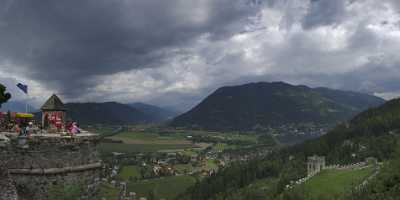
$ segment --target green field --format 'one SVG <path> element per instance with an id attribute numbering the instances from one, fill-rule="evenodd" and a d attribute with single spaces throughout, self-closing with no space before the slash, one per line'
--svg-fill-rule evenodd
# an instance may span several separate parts
<path id="1" fill-rule="evenodd" d="M 193 145 L 181 144 L 133 144 L 113 143 L 101 143 L 98 147 L 100 152 L 103 153 L 117 152 L 124 153 L 128 153 L 149 152 L 155 152 L 163 150 L 180 150 L 193 147 L 191 146 Z"/>
<path id="2" fill-rule="evenodd" d="M 218 169 L 218 165 L 215 160 L 211 159 L 208 159 L 206 163 L 205 169 L 208 170 L 214 169 Z"/>
<path id="3" fill-rule="evenodd" d="M 104 183 L 100 185 L 99 189 L 99 193 L 98 195 L 100 199 L 103 198 L 107 199 L 108 200 L 118 200 L 119 191 L 120 190 L 115 188 L 109 184 L 104 184 Z"/>
<path id="4" fill-rule="evenodd" d="M 193 169 L 194 167 L 190 164 L 178 164 L 174 166 L 176 167 L 175 168 L 179 174 L 185 174 L 190 172 L 194 170 Z"/>
<path id="5" fill-rule="evenodd" d="M 139 179 L 141 178 L 140 167 L 131 165 L 128 165 L 123 167 L 118 175 L 118 178 L 125 181 L 128 181 L 132 179 Z"/>
<path id="6" fill-rule="evenodd" d="M 225 143 L 218 143 L 214 145 L 213 148 L 214 149 L 217 151 L 223 151 L 229 149 L 234 149 L 238 148 L 238 145 L 229 145 Z"/>
<path id="7" fill-rule="evenodd" d="M 374 169 L 373 167 L 368 167 L 368 168 L 356 170 L 326 170 L 321 172 L 321 173 L 307 181 L 304 185 L 304 188 L 309 194 L 312 199 L 326 199 L 323 197 L 337 198 L 342 197 L 343 194 L 362 183 L 363 179 L 364 180 L 373 173 Z"/>
<path id="8" fill-rule="evenodd" d="M 166 136 L 161 135 L 156 133 L 148 132 L 137 132 L 125 131 L 116 135 L 115 137 L 118 137 L 130 139 L 147 140 L 153 140 L 155 139 L 166 140 L 185 139 L 185 137 L 180 134 L 170 134 Z"/>
<path id="9" fill-rule="evenodd" d="M 133 132 L 125 131 L 120 133 L 109 138 L 110 139 L 122 141 L 122 143 L 100 143 L 99 148 L 100 152 L 104 153 L 117 152 L 125 153 L 148 152 L 154 152 L 166 150 L 182 150 L 187 148 L 191 148 L 195 147 L 191 142 L 187 140 L 182 136 L 178 134 L 174 135 L 162 136 L 156 133 L 148 132 Z"/>
<path id="10" fill-rule="evenodd" d="M 167 200 L 171 200 L 176 198 L 180 194 L 184 192 L 189 187 L 195 185 L 195 178 L 188 176 L 175 176 L 171 177 L 166 177 L 158 179 L 146 180 L 140 182 L 134 183 L 128 183 L 128 191 L 137 193 L 138 197 L 145 197 L 149 198 L 152 193 L 156 199 L 161 199 L 163 198 Z"/>
<path id="11" fill-rule="evenodd" d="M 191 141 L 186 140 L 186 138 L 181 135 L 177 134 L 164 135 L 160 135 L 155 133 L 149 132 L 133 132 L 125 131 L 109 138 L 116 140 L 120 140 L 127 144 L 191 144 Z"/>

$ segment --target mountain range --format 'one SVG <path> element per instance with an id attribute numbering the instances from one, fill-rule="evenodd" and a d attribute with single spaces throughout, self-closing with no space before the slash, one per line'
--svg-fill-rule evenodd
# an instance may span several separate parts
<path id="1" fill-rule="evenodd" d="M 65 104 L 67 111 L 68 118 L 75 120 L 82 124 L 120 124 L 143 123 L 160 123 L 171 119 L 178 114 L 173 111 L 149 104 L 141 103 L 123 104 L 115 102 L 106 102 L 104 103 L 69 103 Z M 2 105 L 0 111 L 5 112 L 9 111 L 18 112 L 26 112 L 26 104 L 19 101 L 11 101 Z M 36 114 L 37 119 L 41 119 L 41 114 L 38 109 L 28 104 L 28 111 Z"/>
<path id="2" fill-rule="evenodd" d="M 28 108 L 28 112 L 36 112 L 39 110 L 31 105 L 27 105 L 26 104 L 26 103 L 19 101 L 10 101 L 8 102 L 7 102 L 2 105 L 1 106 L 0 111 L 3 112 L 11 111 L 16 112 L 26 112 L 26 109 Z M 27 107 L 25 106 L 29 106 Z"/>
<path id="3" fill-rule="evenodd" d="M 382 104 L 386 101 L 376 96 L 355 92 L 335 90 L 326 88 L 312 88 L 305 86 L 296 86 L 281 82 L 260 82 L 236 86 L 223 87 L 218 89 L 206 98 L 199 104 L 189 111 L 175 118 L 169 125 L 176 127 L 197 128 L 212 130 L 251 130 L 256 126 L 261 126 L 265 127 L 282 125 L 288 123 L 306 123 L 310 122 L 323 123 L 335 123 L 347 120 L 362 111 Z"/>
<path id="4" fill-rule="evenodd" d="M 153 105 L 137 102 L 138 103 L 127 104 L 130 106 L 146 114 L 151 116 L 153 121 L 161 122 L 164 121 L 172 119 L 178 115 L 178 112 L 165 108 L 163 108 Z"/>
<path id="5" fill-rule="evenodd" d="M 161 123 L 168 120 L 172 118 L 176 115 L 173 111 L 171 111 L 155 106 L 143 103 L 123 104 L 115 102 L 107 102 L 103 103 L 66 103 L 67 113 L 68 117 L 77 121 L 81 124 L 124 124 L 147 123 Z"/>
<path id="6" fill-rule="evenodd" d="M 65 104 L 67 111 L 67 117 L 78 122 L 81 124 L 104 124 L 113 125 L 117 124 L 119 125 L 123 124 L 142 123 L 147 123 L 152 122 L 152 117 L 149 115 L 128 105 L 118 103 L 114 102 L 108 102 L 104 103 L 69 103 Z"/>

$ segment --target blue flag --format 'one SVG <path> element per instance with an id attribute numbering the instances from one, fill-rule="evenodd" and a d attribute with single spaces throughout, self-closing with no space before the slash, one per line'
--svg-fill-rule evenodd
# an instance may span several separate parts
<path id="1" fill-rule="evenodd" d="M 28 85 L 25 85 L 21 83 L 19 83 L 18 82 L 17 87 L 22 90 L 25 94 L 28 94 Z"/>

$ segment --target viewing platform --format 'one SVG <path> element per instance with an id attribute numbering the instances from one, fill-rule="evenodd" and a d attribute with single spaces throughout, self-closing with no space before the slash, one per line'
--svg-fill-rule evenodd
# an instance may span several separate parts
<path id="1" fill-rule="evenodd" d="M 6 199 L 37 200 L 49 199 L 48 195 L 51 188 L 57 187 L 61 184 L 81 185 L 85 186 L 84 191 L 85 196 L 94 198 L 97 185 L 96 180 L 99 179 L 103 165 L 97 149 L 101 136 L 98 134 L 82 130 L 77 122 L 67 119 L 67 111 L 61 100 L 54 94 L 42 107 L 42 118 L 41 122 L 33 117 L 34 115 L 3 114 L 1 119 L 4 124 L 1 127 L 3 131 L 0 130 L 0 180 L 7 180 L 3 183 L 0 181 L 0 194 L 7 194 L 2 189 L 8 187 L 11 193 L 6 195 Z"/>

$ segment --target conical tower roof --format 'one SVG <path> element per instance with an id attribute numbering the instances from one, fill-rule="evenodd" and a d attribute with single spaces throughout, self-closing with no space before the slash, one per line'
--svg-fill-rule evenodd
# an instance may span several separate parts
<path id="1" fill-rule="evenodd" d="M 46 102 L 41 108 L 42 111 L 66 111 L 66 109 L 63 103 L 60 99 L 59 97 L 54 94 L 53 94 Z"/>

